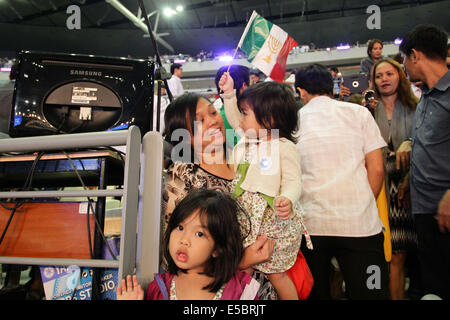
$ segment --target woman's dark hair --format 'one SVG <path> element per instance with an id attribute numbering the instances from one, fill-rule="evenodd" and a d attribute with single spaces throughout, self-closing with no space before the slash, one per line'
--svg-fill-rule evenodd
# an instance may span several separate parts
<path id="1" fill-rule="evenodd" d="M 296 72 L 295 79 L 295 88 L 300 88 L 306 90 L 309 94 L 314 95 L 316 94 L 321 95 L 332 95 L 333 89 L 333 81 L 332 76 L 328 69 L 324 66 L 319 64 L 312 64 L 301 68 Z"/>
<path id="2" fill-rule="evenodd" d="M 296 143 L 294 135 L 298 128 L 298 109 L 293 90 L 289 85 L 272 81 L 268 82 L 260 82 L 245 89 L 238 99 L 238 105 L 240 112 L 245 111 L 246 106 L 250 107 L 253 111 L 257 122 L 267 130 L 274 129 L 279 129 L 279 138 L 283 137 Z"/>
<path id="3" fill-rule="evenodd" d="M 372 57 L 372 50 L 375 44 L 377 43 L 381 44 L 382 49 L 383 48 L 383 44 L 381 40 L 379 39 L 372 39 L 368 41 L 367 46 L 368 44 L 367 50 L 367 54 L 371 59 Z"/>
<path id="4" fill-rule="evenodd" d="M 335 72 L 336 74 L 340 72 L 339 71 L 337 67 L 330 67 L 329 70 Z"/>
<path id="5" fill-rule="evenodd" d="M 208 99 L 198 94 L 187 92 L 173 100 L 168 106 L 165 112 L 164 117 L 165 128 L 163 134 L 165 140 L 173 146 L 183 141 L 172 141 L 172 138 L 177 138 L 173 134 L 176 129 L 185 129 L 193 135 L 194 126 L 194 122 L 196 118 L 196 112 L 197 104 L 200 98 Z M 189 140 L 191 155 L 189 161 L 194 162 L 194 149 L 191 142 Z M 184 160 L 184 154 L 179 156 Z"/>
<path id="6" fill-rule="evenodd" d="M 164 115 L 165 129 L 163 134 L 166 138 L 166 141 L 171 142 L 171 138 L 172 134 L 175 130 L 180 128 L 188 130 L 193 130 L 196 115 L 196 111 L 198 100 L 203 97 L 199 94 L 187 92 L 178 97 L 171 102 L 168 106 L 166 110 Z"/>
<path id="7" fill-rule="evenodd" d="M 186 270 L 179 268 L 175 263 L 170 255 L 169 248 L 169 244 L 171 232 L 181 223 L 197 211 L 200 215 L 200 219 L 205 225 L 214 240 L 215 244 L 216 257 L 211 257 L 205 269 L 204 274 L 213 278 L 212 282 L 203 288 L 212 292 L 216 292 L 233 277 L 241 260 L 243 252 L 243 240 L 241 234 L 240 224 L 237 219 L 238 210 L 241 210 L 236 201 L 228 195 L 222 192 L 205 189 L 201 189 L 190 192 L 175 208 L 169 220 L 163 241 L 164 255 L 168 265 L 166 270 L 170 273 L 175 274 L 179 271 L 186 272 Z"/>
<path id="8" fill-rule="evenodd" d="M 410 56 L 413 48 L 422 52 L 429 58 L 435 60 L 446 60 L 448 48 L 447 50 L 448 34 L 442 27 L 430 24 L 422 24 L 417 26 L 412 30 L 406 34 L 402 42 L 399 47 L 399 50 L 406 55 Z"/>

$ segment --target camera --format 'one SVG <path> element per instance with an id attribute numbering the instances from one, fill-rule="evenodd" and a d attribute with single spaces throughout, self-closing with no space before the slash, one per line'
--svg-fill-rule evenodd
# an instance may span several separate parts
<path id="1" fill-rule="evenodd" d="M 343 79 L 341 73 L 337 73 L 336 75 L 337 76 L 333 78 L 333 92 L 334 98 L 339 98 L 340 94 L 340 85 Z"/>
<path id="2" fill-rule="evenodd" d="M 375 107 L 371 106 L 371 100 L 372 102 L 375 98 L 375 92 L 372 90 L 367 90 L 364 95 L 365 105 L 365 106 L 370 112 L 374 117 L 374 115 Z"/>
<path id="3" fill-rule="evenodd" d="M 364 95 L 364 99 L 368 105 L 372 100 L 376 99 L 375 98 L 375 92 L 372 90 L 367 90 L 365 94 Z"/>

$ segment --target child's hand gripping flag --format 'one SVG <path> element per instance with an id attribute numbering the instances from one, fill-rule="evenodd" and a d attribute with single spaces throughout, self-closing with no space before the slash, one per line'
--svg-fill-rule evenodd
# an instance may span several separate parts
<path id="1" fill-rule="evenodd" d="M 289 52 L 298 45 L 296 41 L 280 28 L 253 11 L 248 23 L 240 40 L 238 46 L 241 50 L 247 54 L 249 62 L 264 73 L 265 75 L 278 82 L 283 82 L 286 69 L 286 63 Z"/>

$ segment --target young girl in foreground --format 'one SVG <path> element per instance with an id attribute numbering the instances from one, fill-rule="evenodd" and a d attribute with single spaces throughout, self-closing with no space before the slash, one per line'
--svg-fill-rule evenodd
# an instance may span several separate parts
<path id="1" fill-rule="evenodd" d="M 149 284 L 145 298 L 149 300 L 219 300 L 257 299 L 256 294 L 260 284 L 252 279 L 247 273 L 238 271 L 238 266 L 242 256 L 243 250 L 240 226 L 237 220 L 238 205 L 231 197 L 221 192 L 209 190 L 199 190 L 192 192 L 181 201 L 171 215 L 164 239 L 164 254 L 168 264 L 168 272 L 155 275 L 155 280 Z M 144 293 L 135 276 L 128 276 L 126 281 L 122 280 L 116 291 L 118 300 L 140 300 L 144 299 Z"/>
<path id="2" fill-rule="evenodd" d="M 296 140 L 293 135 L 297 130 L 297 107 L 292 89 L 287 85 L 274 82 L 258 83 L 246 89 L 236 102 L 233 86 L 233 79 L 225 72 L 218 84 L 222 88 L 226 115 L 231 125 L 242 137 L 233 150 L 231 161 L 236 172 L 234 183 L 234 196 L 250 216 L 251 234 L 244 240 L 244 247 L 252 244 L 259 234 L 265 234 L 270 238 L 275 240 L 273 253 L 270 261 L 256 265 L 254 268 L 267 274 L 280 299 L 287 300 L 298 299 L 297 290 L 285 271 L 294 266 L 300 246 L 302 234 L 308 238 L 303 222 L 299 202 L 301 187 L 300 153 L 295 144 Z M 244 227 L 248 223 L 246 215 L 239 215 L 239 221 Z M 312 247 L 308 240 L 308 247 Z"/>

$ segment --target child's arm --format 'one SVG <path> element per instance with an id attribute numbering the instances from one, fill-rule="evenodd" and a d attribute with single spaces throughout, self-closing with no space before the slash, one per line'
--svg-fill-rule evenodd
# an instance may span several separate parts
<path id="1" fill-rule="evenodd" d="M 228 72 L 225 72 L 221 77 L 219 81 L 219 87 L 223 92 L 221 96 L 224 102 L 225 115 L 229 123 L 235 131 L 239 134 L 238 130 L 239 126 L 240 113 L 237 104 L 237 100 L 235 91 L 234 86 L 234 79 L 230 76 Z"/>
<path id="2" fill-rule="evenodd" d="M 121 280 L 121 285 L 119 285 L 116 289 L 116 299 L 119 300 L 143 300 L 144 298 L 144 292 L 142 288 L 138 282 L 137 276 L 135 275 L 134 274 L 132 278 L 129 274 L 126 278 Z"/>
<path id="3" fill-rule="evenodd" d="M 301 177 L 300 154 L 297 146 L 289 141 L 280 146 L 280 158 L 281 180 L 281 186 L 280 195 L 275 198 L 274 204 L 276 208 L 276 213 L 283 221 L 289 218 L 292 212 L 293 204 L 300 200 L 301 188 Z"/>

